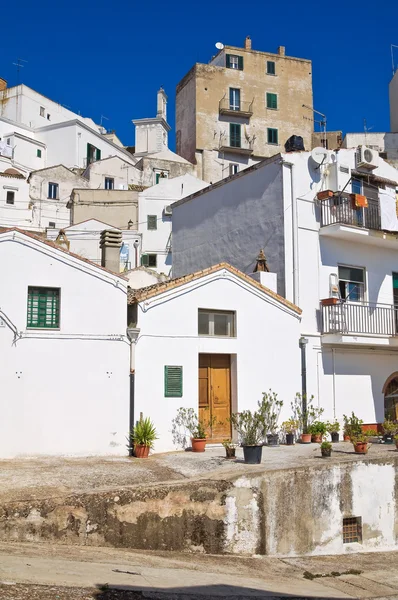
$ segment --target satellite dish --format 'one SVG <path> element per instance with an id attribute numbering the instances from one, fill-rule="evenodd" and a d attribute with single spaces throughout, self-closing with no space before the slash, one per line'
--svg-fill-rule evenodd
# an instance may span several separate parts
<path id="1" fill-rule="evenodd" d="M 311 157 L 314 162 L 319 165 L 322 164 L 326 163 L 328 158 L 329 154 L 328 150 L 322 147 L 315 147 L 311 152 Z"/>
<path id="2" fill-rule="evenodd" d="M 215 46 L 218 50 L 222 50 L 224 48 L 224 44 L 220 42 L 217 42 L 215 45 Z"/>

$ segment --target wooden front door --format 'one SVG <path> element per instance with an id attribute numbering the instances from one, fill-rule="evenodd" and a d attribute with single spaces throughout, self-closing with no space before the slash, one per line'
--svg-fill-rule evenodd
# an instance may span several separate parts
<path id="1" fill-rule="evenodd" d="M 228 420 L 231 414 L 231 378 L 230 355 L 220 354 L 199 354 L 199 419 L 207 422 L 214 419 L 214 424 L 207 431 L 208 441 L 216 443 L 220 442 L 224 439 L 231 437 L 231 425 Z"/>

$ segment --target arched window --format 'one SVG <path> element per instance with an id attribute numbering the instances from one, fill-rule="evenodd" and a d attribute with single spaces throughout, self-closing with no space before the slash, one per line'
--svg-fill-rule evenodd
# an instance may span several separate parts
<path id="1" fill-rule="evenodd" d="M 385 419 L 396 421 L 398 420 L 398 373 L 393 373 L 387 380 L 383 388 L 384 397 Z"/>

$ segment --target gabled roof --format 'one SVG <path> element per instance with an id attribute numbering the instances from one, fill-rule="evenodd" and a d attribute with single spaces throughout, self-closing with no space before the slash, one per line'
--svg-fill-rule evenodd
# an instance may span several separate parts
<path id="1" fill-rule="evenodd" d="M 22 235 L 32 239 L 40 242 L 58 251 L 68 255 L 91 266 L 96 268 L 124 281 L 127 281 L 127 278 L 120 274 L 115 273 L 77 254 L 73 253 L 57 244 L 55 242 L 34 233 L 14 227 L 8 228 L 0 227 L 0 238 L 4 234 L 14 231 Z"/>
<path id="2" fill-rule="evenodd" d="M 154 197 L 155 198 L 175 199 L 179 197 L 197 192 L 209 186 L 208 183 L 188 173 L 177 177 L 163 179 L 159 183 L 148 188 L 141 194 L 146 198 Z M 188 188 L 195 190 L 190 192 L 189 193 Z M 183 184 L 183 189 L 181 194 L 181 187 Z"/>
<path id="3" fill-rule="evenodd" d="M 76 173 L 69 168 L 62 164 L 56 164 L 58 165 L 54 165 L 40 169 L 32 171 L 31 172 L 29 176 L 27 181 L 29 182 L 31 176 L 40 173 L 54 169 L 61 168 L 69 172 L 74 178 L 79 179 L 83 179 L 87 182 L 87 179 Z"/>
<path id="4" fill-rule="evenodd" d="M 251 277 L 225 262 L 222 262 L 211 267 L 197 272 L 164 282 L 135 290 L 129 289 L 128 298 L 128 304 L 132 304 L 143 301 L 161 294 L 170 290 L 178 288 L 186 284 L 222 270 L 226 270 L 238 277 L 247 283 L 258 289 L 266 295 L 281 303 L 299 315 L 303 312 L 301 309 L 275 292 L 265 287 Z"/>
<path id="5" fill-rule="evenodd" d="M 104 229 L 110 229 L 120 231 L 122 231 L 122 229 L 113 226 L 100 220 L 94 218 L 90 218 L 77 223 L 75 223 L 66 227 L 61 227 L 64 231 L 77 228 L 85 223 L 91 223 L 95 224 L 104 225 Z"/>

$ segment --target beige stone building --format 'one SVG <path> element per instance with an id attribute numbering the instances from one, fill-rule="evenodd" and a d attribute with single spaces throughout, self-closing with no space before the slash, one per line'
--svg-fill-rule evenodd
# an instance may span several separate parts
<path id="1" fill-rule="evenodd" d="M 312 148 L 318 147 L 322 147 L 331 150 L 340 148 L 342 144 L 343 138 L 342 131 L 338 130 L 337 131 L 317 132 L 312 133 Z"/>
<path id="2" fill-rule="evenodd" d="M 125 190 L 93 189 L 73 189 L 69 200 L 67 206 L 70 210 L 70 221 L 71 225 L 77 224 L 90 219 L 96 219 L 116 228 L 125 229 L 137 230 L 138 224 L 138 193 L 144 189 L 142 186 L 129 186 L 134 189 Z"/>
<path id="3" fill-rule="evenodd" d="M 284 47 L 280 46 L 275 54 L 251 49 L 251 39 L 246 37 L 244 48 L 223 46 L 208 64 L 197 63 L 178 84 L 176 98 L 176 143 L 177 153 L 197 165 L 197 177 L 209 182 L 215 182 L 237 172 L 264 158 L 285 150 L 285 143 L 293 135 L 302 136 L 306 150 L 311 149 L 313 126 L 312 65 L 310 60 L 286 56 Z"/>

